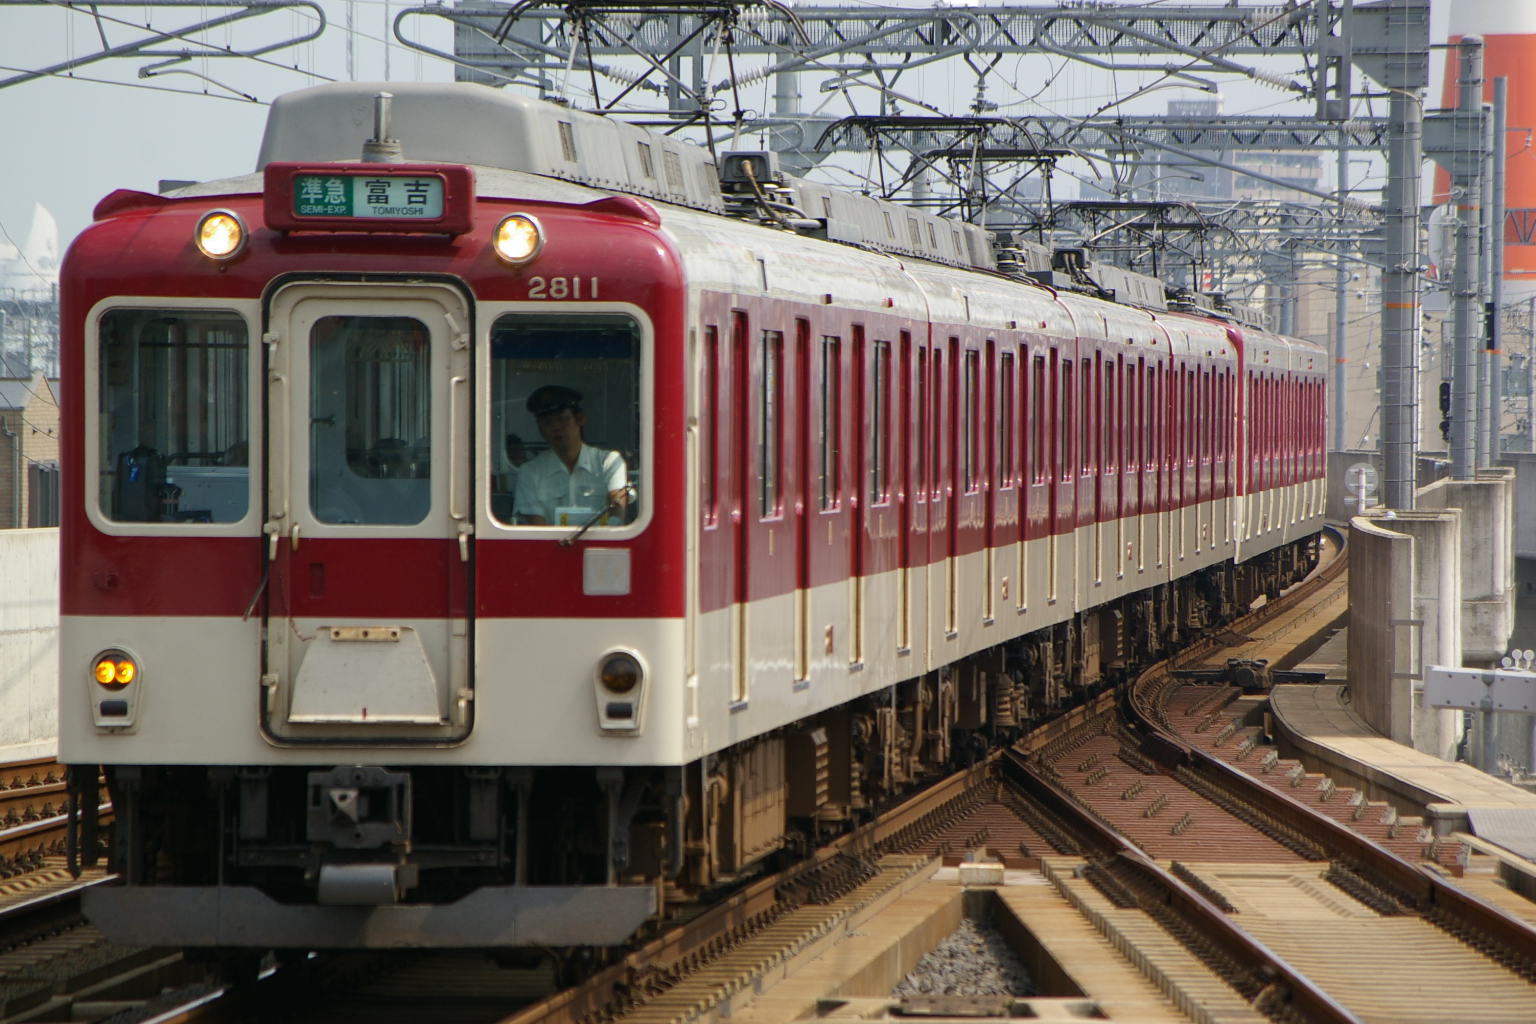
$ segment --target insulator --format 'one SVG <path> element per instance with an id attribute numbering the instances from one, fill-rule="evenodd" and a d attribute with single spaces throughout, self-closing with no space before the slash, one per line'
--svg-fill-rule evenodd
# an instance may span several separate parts
<path id="1" fill-rule="evenodd" d="M 601 73 L 609 78 L 628 85 L 636 85 L 651 74 L 651 68 L 643 71 L 634 71 L 615 65 L 609 65 L 600 69 Z"/>
<path id="2" fill-rule="evenodd" d="M 1253 80 L 1285 90 L 1291 90 L 1297 84 L 1289 78 L 1256 68 L 1251 68 L 1248 73 Z"/>

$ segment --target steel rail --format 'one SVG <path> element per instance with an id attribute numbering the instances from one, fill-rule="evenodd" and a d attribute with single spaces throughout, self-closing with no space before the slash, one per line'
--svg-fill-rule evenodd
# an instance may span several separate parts
<path id="1" fill-rule="evenodd" d="M 1154 739 L 1142 751 L 1170 770 L 1182 767 L 1261 810 L 1282 824 L 1297 829 L 1317 843 L 1328 858 L 1349 867 L 1363 867 L 1387 884 L 1402 901 L 1423 913 L 1442 912 L 1460 920 L 1526 962 L 1526 973 L 1536 971 L 1536 927 L 1448 882 L 1423 865 L 1411 863 L 1347 827 L 1183 740 L 1163 726 L 1143 686 L 1172 663 L 1188 664 L 1213 649 L 1213 644 L 1203 643 L 1143 673 L 1134 684 L 1127 708 L 1137 725 Z M 1287 606 L 1307 598 L 1336 579 L 1349 563 L 1341 539 L 1340 555 L 1285 595 L 1232 624 L 1239 629 L 1260 622 Z"/>
<path id="2" fill-rule="evenodd" d="M 760 879 L 692 920 L 667 930 L 577 987 L 564 990 L 508 1019 L 502 1024 L 573 1024 L 601 1011 L 646 976 L 674 968 L 698 952 L 727 939 L 734 931 L 757 922 L 782 902 L 780 892 L 804 876 L 843 856 L 861 857 L 929 813 L 987 779 L 996 753 L 968 769 L 955 774 L 906 799 L 878 818 L 818 849 L 810 858 L 784 872 Z"/>
<path id="3" fill-rule="evenodd" d="M 1264 991 L 1267 996 L 1280 995 L 1289 1007 L 1313 1024 L 1362 1024 L 1361 1019 L 1341 1005 L 1302 972 L 1242 928 L 1223 911 L 1171 873 L 1163 869 L 1122 834 L 1072 797 L 1069 793 L 1036 769 L 1022 752 L 1008 750 L 1000 763 L 1006 778 L 1058 816 L 1079 829 L 1098 850 L 1100 856 L 1120 864 L 1156 889 L 1164 905 L 1204 938 L 1230 956 L 1250 977 L 1265 981 Z"/>

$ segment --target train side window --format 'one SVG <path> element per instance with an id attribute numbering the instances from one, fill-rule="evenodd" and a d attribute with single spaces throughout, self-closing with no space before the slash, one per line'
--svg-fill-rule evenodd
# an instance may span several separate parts
<path id="1" fill-rule="evenodd" d="M 1134 471 L 1140 471 L 1145 468 L 1146 452 L 1146 434 L 1149 428 L 1146 418 L 1147 408 L 1145 389 L 1145 357 L 1139 357 L 1136 363 L 1128 368 L 1131 375 L 1128 385 L 1130 391 L 1128 404 L 1129 416 L 1129 429 L 1127 433 L 1127 457 L 1128 468 Z"/>
<path id="2" fill-rule="evenodd" d="M 1083 359 L 1081 363 L 1081 387 L 1082 397 L 1081 414 L 1083 418 L 1083 442 L 1080 447 L 1080 473 L 1087 476 L 1094 468 L 1094 460 L 1098 454 L 1099 436 L 1099 425 L 1094 408 L 1095 399 L 1092 360 Z"/>
<path id="3" fill-rule="evenodd" d="M 641 426 L 641 327 L 627 314 L 571 313 L 506 313 L 492 324 L 490 382 L 492 435 L 500 438 L 513 432 L 526 440 L 527 459 L 513 468 L 511 485 L 492 497 L 495 517 L 510 525 L 555 527 L 564 535 L 596 518 L 596 531 L 635 520 L 645 496 Z M 572 444 L 572 427 L 578 432 L 580 445 Z M 502 454 L 498 451 L 489 454 L 499 464 Z"/>
<path id="4" fill-rule="evenodd" d="M 250 506 L 248 382 L 249 332 L 245 319 L 231 311 L 176 309 L 119 309 L 106 312 L 99 324 L 98 455 L 99 502 L 102 514 L 116 522 L 228 523 L 243 520 Z"/>
<path id="5" fill-rule="evenodd" d="M 704 510 L 706 525 L 717 525 L 719 514 L 718 494 L 719 468 L 720 413 L 719 331 L 717 325 L 706 325 L 705 330 L 704 361 L 704 424 L 700 435 L 704 448 L 702 463 L 704 475 Z"/>
<path id="6" fill-rule="evenodd" d="M 1076 409 L 1074 385 L 1074 362 L 1069 359 L 1061 361 L 1061 415 L 1059 420 L 1060 438 L 1059 460 L 1061 481 L 1071 482 L 1077 474 L 1076 455 L 1076 442 L 1082 427 L 1076 421 Z"/>
<path id="7" fill-rule="evenodd" d="M 1217 457 L 1218 397 L 1216 387 L 1216 374 L 1207 370 L 1204 375 L 1206 398 L 1205 404 L 1206 410 L 1206 439 L 1207 461 L 1214 461 Z"/>
<path id="8" fill-rule="evenodd" d="M 978 352 L 972 350 L 965 353 L 963 428 L 963 454 L 964 492 L 970 493 L 978 490 L 978 456 L 980 421 L 979 398 L 979 372 L 980 358 Z"/>
<path id="9" fill-rule="evenodd" d="M 1110 410 L 1108 399 L 1107 371 L 1102 353 L 1096 353 L 1093 366 L 1094 380 L 1095 385 L 1092 396 L 1094 452 L 1091 467 L 1096 473 L 1102 473 L 1107 470 L 1109 454 L 1108 450 L 1109 442 L 1108 433 Z"/>
<path id="10" fill-rule="evenodd" d="M 1028 347 L 1021 345 L 1017 348 L 1016 395 L 1016 417 L 1013 429 L 1015 434 L 1014 447 L 1016 461 L 1015 476 L 1018 487 L 1026 487 L 1033 481 L 1031 461 L 1031 426 L 1039 414 L 1032 402 L 1030 379 L 1031 357 Z"/>
<path id="11" fill-rule="evenodd" d="M 1210 463 L 1212 451 L 1211 437 L 1210 433 L 1213 420 L 1210 414 L 1211 401 L 1210 370 L 1202 369 L 1199 373 L 1196 383 L 1197 391 L 1197 410 L 1198 448 L 1199 462 L 1203 465 Z"/>
<path id="12" fill-rule="evenodd" d="M 1234 432 L 1235 374 L 1229 369 L 1223 373 L 1222 394 L 1222 403 L 1223 413 L 1221 417 L 1222 431 L 1222 446 L 1223 458 L 1229 463 L 1228 474 L 1229 484 L 1234 460 Z"/>
<path id="13" fill-rule="evenodd" d="M 760 336 L 762 371 L 759 400 L 760 516 L 765 519 L 779 515 L 782 511 L 783 391 L 783 332 L 774 330 L 763 330 Z"/>
<path id="14" fill-rule="evenodd" d="M 1184 386 L 1182 408 L 1184 459 L 1186 466 L 1194 466 L 1197 460 L 1196 444 L 1198 440 L 1197 421 L 1195 374 L 1193 369 L 1186 368 L 1184 372 Z"/>
<path id="15" fill-rule="evenodd" d="M 872 431 L 871 498 L 874 503 L 885 503 L 890 500 L 891 408 L 891 342 L 877 340 L 874 344 Z"/>
<path id="16" fill-rule="evenodd" d="M 929 455 L 926 444 L 929 434 L 930 400 L 928 366 L 928 349 L 921 346 L 917 351 L 916 410 L 914 429 L 915 435 L 915 452 L 916 492 L 920 501 L 926 494 L 928 475 Z"/>
<path id="17" fill-rule="evenodd" d="M 1106 472 L 1117 471 L 1120 465 L 1121 429 L 1122 418 L 1117 401 L 1117 392 L 1118 364 L 1112 360 L 1105 366 L 1104 377 L 1104 408 L 1105 422 L 1103 432 L 1106 438 L 1105 464 L 1101 468 Z"/>
<path id="18" fill-rule="evenodd" d="M 914 368 L 914 353 L 912 332 L 906 329 L 899 331 L 895 357 L 893 411 L 895 418 L 892 427 L 892 472 L 903 499 L 913 495 L 913 472 L 912 460 L 917 449 L 913 442 L 912 428 L 916 411 L 912 392 Z"/>
<path id="19" fill-rule="evenodd" d="M 944 475 L 948 470 L 944 456 L 944 430 L 945 400 L 944 356 L 942 349 L 934 348 L 932 356 L 932 378 L 933 394 L 931 424 L 931 434 L 928 457 L 931 465 L 932 495 L 935 500 L 943 498 Z"/>
<path id="20" fill-rule="evenodd" d="M 841 469 L 840 431 L 842 423 L 841 406 L 841 345 L 839 337 L 823 336 L 821 340 L 820 451 L 819 464 L 820 506 L 822 510 L 832 510 L 840 505 Z"/>
<path id="21" fill-rule="evenodd" d="M 1050 427 L 1046 402 L 1046 361 L 1044 355 L 1034 356 L 1031 378 L 1031 418 L 1025 421 L 1029 425 L 1031 450 L 1030 458 L 1034 484 L 1040 484 L 1047 480 L 1049 471 L 1046 459 L 1046 440 Z"/>
<path id="22" fill-rule="evenodd" d="M 1250 490 L 1256 490 L 1260 485 L 1259 473 L 1262 457 L 1263 431 L 1262 408 L 1260 397 L 1261 379 L 1256 373 L 1250 373 L 1246 392 L 1247 408 L 1246 424 L 1249 483 Z"/>
<path id="23" fill-rule="evenodd" d="M 1004 352 L 1000 356 L 1001 394 L 997 428 L 999 441 L 1000 463 L 998 489 L 1007 489 L 1013 486 L 1015 479 L 1015 415 L 1014 410 L 1015 392 L 1014 358 L 1012 353 Z"/>

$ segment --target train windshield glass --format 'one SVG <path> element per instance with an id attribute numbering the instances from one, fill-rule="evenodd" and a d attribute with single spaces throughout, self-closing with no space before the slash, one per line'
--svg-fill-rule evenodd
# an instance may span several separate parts
<path id="1" fill-rule="evenodd" d="M 558 526 L 565 532 L 595 520 L 595 527 L 616 526 L 635 520 L 643 497 L 640 434 L 640 328 L 632 318 L 619 314 L 507 314 L 494 323 L 491 338 L 492 435 L 502 442 L 492 453 L 493 512 L 507 524 Z"/>
<path id="2" fill-rule="evenodd" d="M 309 488 L 311 507 L 316 518 L 323 523 L 403 525 L 420 523 L 429 511 L 431 496 L 431 383 L 428 328 L 413 317 L 337 316 L 318 318 L 311 331 L 311 353 Z"/>
<path id="3" fill-rule="evenodd" d="M 234 312 L 181 309 L 119 309 L 106 312 L 100 320 L 98 453 L 100 511 L 109 519 L 121 522 L 225 523 L 242 520 L 249 509 L 248 428 L 248 332 L 245 320 Z"/>

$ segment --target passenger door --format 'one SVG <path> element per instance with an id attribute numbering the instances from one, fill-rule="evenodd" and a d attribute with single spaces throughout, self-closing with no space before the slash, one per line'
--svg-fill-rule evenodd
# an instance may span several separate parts
<path id="1" fill-rule="evenodd" d="M 271 301 L 266 334 L 266 506 L 264 550 L 268 576 L 263 605 L 263 727 L 277 741 L 378 743 L 459 740 L 471 729 L 470 626 L 469 411 L 471 389 L 466 304 L 455 289 L 437 285 L 300 283 L 282 288 Z"/>

